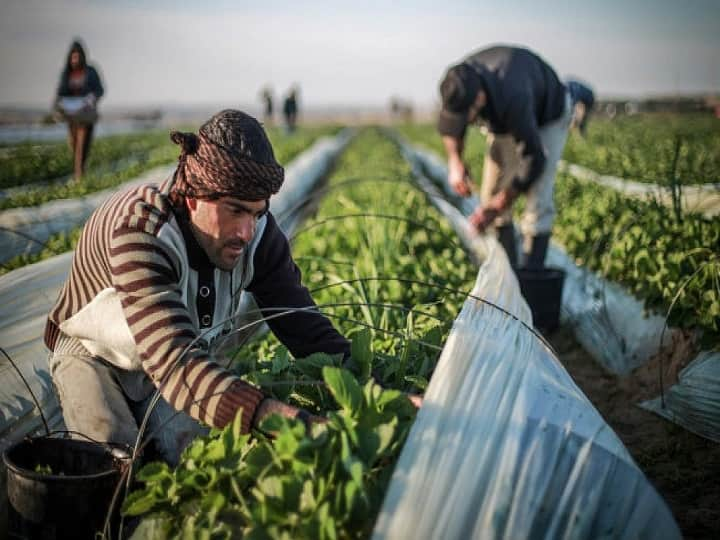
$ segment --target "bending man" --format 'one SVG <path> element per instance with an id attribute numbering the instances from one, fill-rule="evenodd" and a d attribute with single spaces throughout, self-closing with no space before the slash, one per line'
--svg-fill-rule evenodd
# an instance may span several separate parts
<path id="1" fill-rule="evenodd" d="M 526 193 L 526 203 L 521 225 L 525 241 L 525 265 L 529 267 L 543 267 L 555 214 L 553 191 L 556 168 L 564 147 L 572 116 L 572 108 L 568 92 L 551 67 L 535 54 L 525 49 L 505 46 L 497 46 L 474 53 L 458 64 L 448 69 L 440 85 L 442 105 L 438 126 L 448 156 L 449 182 L 458 195 L 469 196 L 473 180 L 463 158 L 464 140 L 468 124 L 484 121 L 489 130 L 483 168 L 481 195 L 482 204 L 471 217 L 471 222 L 481 231 L 493 224 L 514 268 L 518 265 L 511 209 L 519 194 Z"/>

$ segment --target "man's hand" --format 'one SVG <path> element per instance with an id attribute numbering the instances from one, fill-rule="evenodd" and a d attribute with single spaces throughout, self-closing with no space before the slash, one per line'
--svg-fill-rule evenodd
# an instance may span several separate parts
<path id="1" fill-rule="evenodd" d="M 302 420 L 305 424 L 306 428 L 309 434 L 312 424 L 319 424 L 328 422 L 325 417 L 314 415 L 305 410 L 285 403 L 272 398 L 265 398 L 260 404 L 257 409 L 254 418 L 253 427 L 259 426 L 265 418 L 273 414 L 277 414 L 286 418 Z"/>
<path id="2" fill-rule="evenodd" d="M 502 190 L 492 197 L 488 205 L 496 210 L 499 214 L 511 207 L 517 197 L 518 193 L 515 189 L 509 187 L 503 190 Z"/>
<path id="3" fill-rule="evenodd" d="M 448 160 L 448 182 L 451 188 L 458 194 L 464 197 L 470 196 L 472 189 L 472 180 L 469 170 L 464 162 L 462 158 L 464 146 L 464 141 L 462 137 L 456 137 L 444 135 L 442 138 Z"/>
<path id="4" fill-rule="evenodd" d="M 511 207 L 514 201 L 517 197 L 517 191 L 510 187 L 499 192 L 490 199 L 487 204 L 479 208 L 469 217 L 469 221 L 481 234 L 495 219 L 499 215 L 507 209 Z"/>
<path id="5" fill-rule="evenodd" d="M 406 396 L 407 396 L 409 400 L 416 409 L 419 409 L 422 405 L 423 401 L 423 397 L 419 395 L 415 394 L 407 393 Z"/>
<path id="6" fill-rule="evenodd" d="M 470 223 L 475 227 L 478 232 L 482 233 L 494 220 L 497 217 L 498 213 L 494 208 L 487 206 L 482 206 L 477 208 L 469 218 Z"/>
<path id="7" fill-rule="evenodd" d="M 307 432 L 310 433 L 313 424 L 323 424 L 328 422 L 328 419 L 326 417 L 315 415 L 303 409 L 296 409 L 298 411 L 294 417 L 295 419 L 303 421 L 305 425 Z"/>
<path id="8" fill-rule="evenodd" d="M 452 189 L 459 195 L 465 197 L 470 196 L 472 189 L 472 180 L 469 169 L 461 159 L 456 159 L 448 161 L 448 181 Z"/>

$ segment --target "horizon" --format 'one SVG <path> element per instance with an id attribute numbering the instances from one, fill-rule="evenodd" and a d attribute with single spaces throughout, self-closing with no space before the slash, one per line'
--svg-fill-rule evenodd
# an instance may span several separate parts
<path id="1" fill-rule="evenodd" d="M 98 0 L 59 0 L 49 5 L 40 0 L 11 0 L 0 7 L 0 66 L 4 74 L 0 106 L 49 108 L 60 71 L 72 39 L 79 35 L 87 46 L 89 62 L 99 68 L 107 92 L 100 105 L 105 109 L 216 107 L 220 104 L 259 104 L 259 89 L 270 84 L 278 101 L 291 85 L 300 84 L 300 103 L 306 110 L 386 107 L 393 96 L 411 104 L 418 110 L 432 110 L 439 102 L 437 85 L 445 69 L 475 50 L 498 43 L 519 44 L 532 49 L 551 64 L 561 78 L 576 77 L 592 85 L 600 99 L 639 99 L 720 94 L 720 2 L 701 0 L 682 6 L 668 0 L 609 0 L 578 5 L 559 0 L 539 5 L 529 0 L 516 0 L 500 6 L 469 0 L 453 0 L 440 6 L 429 0 L 399 1 L 391 6 L 372 0 L 360 7 L 319 0 L 299 4 L 284 0 L 270 0 L 261 6 L 246 2 L 220 0 L 201 6 L 187 2 L 123 0 L 105 2 Z"/>
<path id="2" fill-rule="evenodd" d="M 99 108 L 104 111 L 114 114 L 158 110 L 170 112 L 191 112 L 200 110 L 233 108 L 242 110 L 257 109 L 262 109 L 260 102 L 250 103 L 209 102 L 203 102 L 131 103 L 133 104 L 113 103 L 109 105 L 100 102 Z M 595 96 L 598 102 L 621 102 L 666 101 L 689 99 L 703 99 L 716 100 L 720 99 L 720 91 L 699 91 L 676 94 L 650 93 L 642 95 L 621 95 Z M 302 111 L 323 112 L 383 111 L 388 109 L 390 98 L 387 103 L 334 103 L 330 104 L 314 103 L 304 106 L 301 101 Z M 0 111 L 37 112 L 47 111 L 48 107 L 41 104 L 9 103 L 0 101 Z M 436 111 L 439 107 L 439 103 L 423 106 L 415 106 L 414 110 L 424 112 Z"/>

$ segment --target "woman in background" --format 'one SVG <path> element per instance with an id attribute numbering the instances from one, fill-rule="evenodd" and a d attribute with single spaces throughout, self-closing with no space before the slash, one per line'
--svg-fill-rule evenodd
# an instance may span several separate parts
<path id="1" fill-rule="evenodd" d="M 96 109 L 97 100 L 103 95 L 104 89 L 97 71 L 93 66 L 87 64 L 85 51 L 81 43 L 76 40 L 72 44 L 66 60 L 66 64 L 60 78 L 56 98 L 56 107 L 59 108 L 68 124 L 68 141 L 74 158 L 74 177 L 77 181 L 83 174 L 92 138 L 94 125 L 98 117 Z"/>

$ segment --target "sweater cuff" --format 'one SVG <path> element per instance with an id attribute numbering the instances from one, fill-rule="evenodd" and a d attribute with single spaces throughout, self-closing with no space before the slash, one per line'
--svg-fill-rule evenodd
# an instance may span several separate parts
<path id="1" fill-rule="evenodd" d="M 215 417 L 215 426 L 221 428 L 225 427 L 228 423 L 232 422 L 238 412 L 242 407 L 242 414 L 241 425 L 243 434 L 249 433 L 252 426 L 252 420 L 258 406 L 265 396 L 261 391 L 245 382 L 240 380 L 234 382 L 222 395 L 218 404 Z"/>

